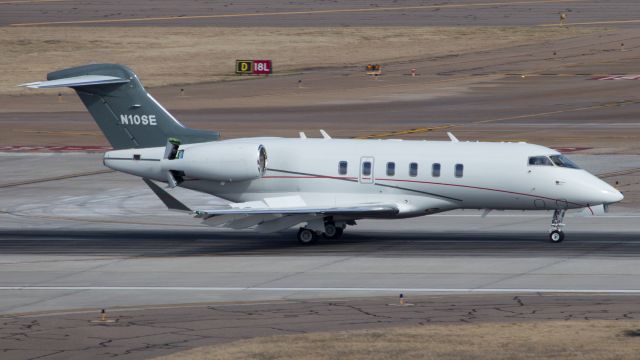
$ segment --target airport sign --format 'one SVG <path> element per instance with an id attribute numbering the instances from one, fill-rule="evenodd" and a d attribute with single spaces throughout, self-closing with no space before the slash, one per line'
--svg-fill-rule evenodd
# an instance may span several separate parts
<path id="1" fill-rule="evenodd" d="M 272 60 L 236 60 L 236 68 L 235 73 L 239 75 L 267 75 L 272 73 Z"/>

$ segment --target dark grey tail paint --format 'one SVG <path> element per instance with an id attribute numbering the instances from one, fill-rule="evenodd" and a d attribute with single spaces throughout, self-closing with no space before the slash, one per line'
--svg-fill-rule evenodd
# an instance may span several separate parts
<path id="1" fill-rule="evenodd" d="M 112 76 L 129 80 L 126 84 L 109 84 L 73 87 L 114 149 L 153 147 L 165 146 L 170 137 L 179 139 L 182 144 L 195 143 L 217 140 L 219 136 L 219 132 L 197 130 L 186 128 L 179 122 L 154 99 L 147 93 L 135 73 L 127 67 L 119 64 L 91 64 L 52 72 L 47 75 L 47 80 L 54 80 L 85 75 L 97 75 Z"/>

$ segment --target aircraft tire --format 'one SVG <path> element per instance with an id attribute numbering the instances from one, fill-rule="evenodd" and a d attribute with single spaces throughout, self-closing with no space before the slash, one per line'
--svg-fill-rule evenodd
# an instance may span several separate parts
<path id="1" fill-rule="evenodd" d="M 314 231 L 304 228 L 300 228 L 297 235 L 298 240 L 300 244 L 305 245 L 311 245 L 317 242 L 318 238 Z"/>
<path id="2" fill-rule="evenodd" d="M 565 236 L 564 232 L 563 232 L 559 230 L 554 230 L 549 234 L 549 238 L 552 243 L 559 243 L 563 241 Z"/>
<path id="3" fill-rule="evenodd" d="M 344 230 L 343 228 L 339 227 L 334 227 L 334 230 L 332 234 L 331 235 L 328 233 L 323 233 L 323 236 L 324 238 L 333 240 L 334 239 L 338 239 L 342 237 Z"/>

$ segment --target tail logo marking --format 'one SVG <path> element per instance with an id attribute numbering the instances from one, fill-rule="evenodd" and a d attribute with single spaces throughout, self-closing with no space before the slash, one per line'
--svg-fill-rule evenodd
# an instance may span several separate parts
<path id="1" fill-rule="evenodd" d="M 156 115 L 130 115 L 121 114 L 120 116 L 121 124 L 126 125 L 142 125 L 157 126 Z"/>

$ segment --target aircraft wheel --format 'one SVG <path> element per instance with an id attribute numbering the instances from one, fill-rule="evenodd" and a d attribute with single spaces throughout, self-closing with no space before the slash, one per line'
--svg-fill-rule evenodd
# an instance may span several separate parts
<path id="1" fill-rule="evenodd" d="M 305 245 L 309 245 L 313 244 L 317 241 L 317 237 L 314 231 L 304 228 L 300 228 L 300 229 L 297 235 L 298 240 L 301 244 Z"/>
<path id="2" fill-rule="evenodd" d="M 554 230 L 549 234 L 549 238 L 552 243 L 559 243 L 563 241 L 565 236 L 563 231 L 558 230 Z"/>
<path id="3" fill-rule="evenodd" d="M 323 237 L 327 239 L 338 239 L 343 235 L 344 229 L 340 227 L 336 227 L 335 225 L 327 225 L 325 228 L 325 233 L 323 233 Z"/>

